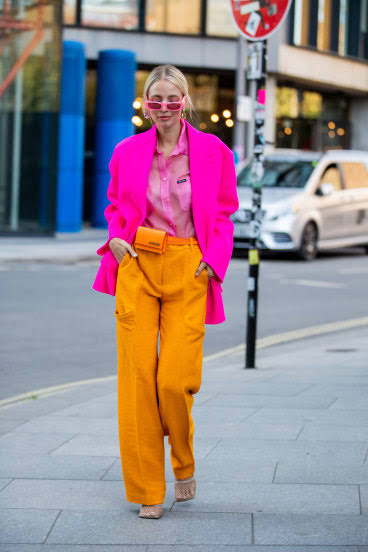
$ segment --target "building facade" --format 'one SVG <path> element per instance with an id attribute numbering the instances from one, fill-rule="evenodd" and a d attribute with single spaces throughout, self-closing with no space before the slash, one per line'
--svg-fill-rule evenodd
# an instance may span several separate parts
<path id="1" fill-rule="evenodd" d="M 57 183 L 58 130 L 62 29 L 62 13 L 61 4 L 55 0 L 46 3 L 23 0 L 6 0 L 0 3 L 0 207 L 0 234 L 51 234 L 55 228 Z"/>
<path id="2" fill-rule="evenodd" d="M 318 150 L 330 148 L 348 148 L 367 149 L 365 132 L 368 115 L 368 0 L 294 0 L 287 21 L 280 31 L 269 39 L 268 50 L 267 139 L 274 142 L 277 146 Z M 171 63 L 181 68 L 189 79 L 194 101 L 200 112 L 199 124 L 202 129 L 218 134 L 228 145 L 232 144 L 233 127 L 227 125 L 222 113 L 226 109 L 235 117 L 236 104 L 235 91 L 236 47 L 237 32 L 233 22 L 229 0 L 127 0 L 121 1 L 67 0 L 64 6 L 64 34 L 68 39 L 81 40 L 86 45 L 91 73 L 100 49 L 113 47 L 133 50 L 138 58 L 137 97 L 141 95 L 144 80 L 150 69 L 159 64 Z M 218 120 L 211 118 L 214 113 L 220 115 Z"/>
<path id="3" fill-rule="evenodd" d="M 23 101 L 19 103 L 21 83 L 18 76 L 0 97 L 0 231 L 48 231 L 52 228 L 55 191 L 56 132 L 54 124 L 57 111 L 60 68 L 61 39 L 83 43 L 87 61 L 85 112 L 86 118 L 84 170 L 83 222 L 91 221 L 91 198 L 93 183 L 94 138 L 97 62 L 100 50 L 119 49 L 133 51 L 136 57 L 136 101 L 132 110 L 136 133 L 149 129 L 151 124 L 143 118 L 140 101 L 145 80 L 151 69 L 159 64 L 170 63 L 179 67 L 188 78 L 192 99 L 199 113 L 193 124 L 203 130 L 217 135 L 232 148 L 236 107 L 235 87 L 237 32 L 233 22 L 229 0 L 66 0 L 61 4 L 57 0 L 32 5 L 26 0 L 17 0 L 11 4 L 15 16 L 21 14 L 27 24 L 42 20 L 45 27 L 40 44 L 31 52 L 23 66 Z M 341 148 L 367 149 L 368 107 L 368 0 L 294 0 L 286 22 L 268 41 L 266 125 L 266 139 L 278 147 L 318 150 Z M 9 65 L 0 65 L 2 83 L 17 62 L 29 37 L 29 28 L 18 35 L 17 47 L 7 45 Z M 48 182 L 47 194 L 40 183 L 34 190 L 32 177 L 36 164 L 41 164 L 42 179 L 37 177 L 37 182 Z M 43 10 L 43 19 L 35 16 L 35 5 Z M 33 109 L 31 118 L 26 114 L 31 103 Z M 40 139 L 29 141 L 29 132 Z M 13 137 L 9 141 L 9 128 Z M 240 5 L 248 0 L 238 0 Z"/>

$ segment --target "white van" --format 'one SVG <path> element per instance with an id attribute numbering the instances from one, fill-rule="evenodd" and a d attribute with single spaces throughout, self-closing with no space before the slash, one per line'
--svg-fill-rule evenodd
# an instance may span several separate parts
<path id="1" fill-rule="evenodd" d="M 279 149 L 265 155 L 265 169 L 262 192 L 262 218 L 261 231 L 258 248 L 276 251 L 295 251 L 302 260 L 314 260 L 318 250 L 360 245 L 364 246 L 368 254 L 368 153 L 354 150 L 330 150 L 324 153 Z M 234 248 L 249 248 L 251 233 L 250 227 L 252 199 L 251 161 L 245 161 L 237 166 L 237 177 L 239 210 L 230 217 L 234 223 Z"/>

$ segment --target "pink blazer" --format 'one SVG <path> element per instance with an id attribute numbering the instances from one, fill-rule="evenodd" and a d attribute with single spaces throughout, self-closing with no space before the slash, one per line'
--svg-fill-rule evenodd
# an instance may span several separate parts
<path id="1" fill-rule="evenodd" d="M 234 156 L 231 150 L 217 136 L 197 130 L 186 120 L 189 144 L 189 158 L 192 192 L 192 209 L 197 238 L 203 255 L 202 259 L 212 267 L 219 279 L 209 278 L 206 315 L 205 324 L 217 324 L 226 321 L 222 297 L 222 283 L 232 255 L 234 226 L 229 216 L 239 208 L 237 192 Z M 118 237 L 133 245 L 137 227 L 142 224 L 146 216 L 146 192 L 156 138 L 156 125 L 147 131 L 125 138 L 115 146 L 109 165 L 111 177 L 106 195 L 110 202 L 104 212 L 108 225 L 108 240 L 96 251 L 102 258 L 92 288 L 99 292 L 115 295 L 118 263 L 108 245 L 109 240 L 113 237 Z"/>

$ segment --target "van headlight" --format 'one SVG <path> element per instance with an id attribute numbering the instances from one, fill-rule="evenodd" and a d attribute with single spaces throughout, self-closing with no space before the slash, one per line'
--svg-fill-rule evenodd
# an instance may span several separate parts
<path id="1" fill-rule="evenodd" d="M 277 220 L 284 217 L 292 215 L 296 213 L 298 209 L 296 206 L 287 205 L 268 213 L 267 219 L 271 221 Z"/>

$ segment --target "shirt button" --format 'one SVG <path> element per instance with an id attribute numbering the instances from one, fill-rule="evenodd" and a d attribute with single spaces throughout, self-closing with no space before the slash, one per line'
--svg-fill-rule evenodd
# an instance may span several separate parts
<path id="1" fill-rule="evenodd" d="M 166 181 L 168 179 L 165 177 L 163 177 L 163 180 Z"/>

